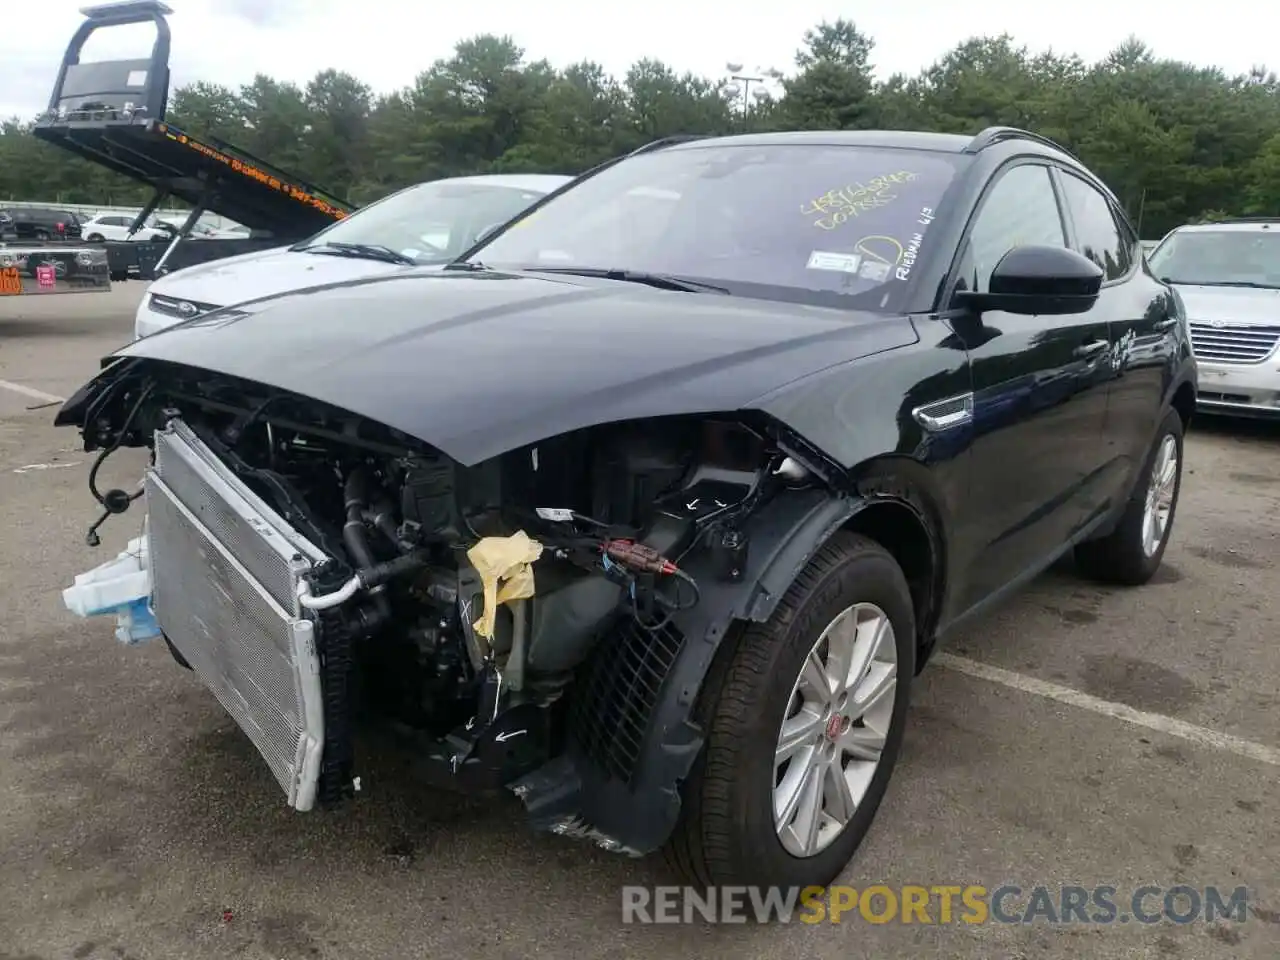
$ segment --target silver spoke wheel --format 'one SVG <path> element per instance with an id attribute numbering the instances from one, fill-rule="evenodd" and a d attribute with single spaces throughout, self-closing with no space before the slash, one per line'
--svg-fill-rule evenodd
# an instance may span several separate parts
<path id="1" fill-rule="evenodd" d="M 795 857 L 810 858 L 823 850 L 842 833 L 863 800 L 878 767 L 891 725 L 897 686 L 897 651 L 893 627 L 886 613 L 873 603 L 858 603 L 844 610 L 826 627 L 806 657 L 793 688 L 777 740 L 774 769 L 773 805 L 775 828 L 785 849 Z"/>
<path id="2" fill-rule="evenodd" d="M 1153 462 L 1144 508 L 1142 527 L 1142 548 L 1147 557 L 1153 556 L 1165 539 L 1173 509 L 1178 473 L 1178 459 L 1177 444 L 1174 435 L 1166 435 L 1163 439 Z"/>

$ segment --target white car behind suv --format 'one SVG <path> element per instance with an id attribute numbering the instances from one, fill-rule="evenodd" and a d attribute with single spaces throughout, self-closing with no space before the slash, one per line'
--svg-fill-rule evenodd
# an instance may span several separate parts
<path id="1" fill-rule="evenodd" d="M 1153 273 L 1176 289 L 1184 302 L 1199 373 L 1198 411 L 1243 416 L 1280 418 L 1280 219 L 1251 219 L 1182 226 L 1169 233 L 1147 259 Z"/>
<path id="2" fill-rule="evenodd" d="M 442 266 L 472 246 L 483 233 L 510 220 L 538 200 L 571 180 L 567 175 L 489 175 L 436 180 L 406 188 L 361 209 L 301 243 L 224 258 L 178 270 L 153 281 L 137 311 L 134 336 L 139 339 L 219 307 L 303 288 L 343 281 L 414 266 Z"/>
<path id="3" fill-rule="evenodd" d="M 130 235 L 129 230 L 135 218 L 128 215 L 108 213 L 99 213 L 92 218 L 82 222 L 82 238 L 89 242 L 112 241 L 148 241 L 169 239 L 173 234 L 153 218 L 135 234 Z"/>

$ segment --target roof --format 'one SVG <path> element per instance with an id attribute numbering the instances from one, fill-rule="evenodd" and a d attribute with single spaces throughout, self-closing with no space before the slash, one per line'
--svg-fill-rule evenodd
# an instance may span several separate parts
<path id="1" fill-rule="evenodd" d="M 428 182 L 435 183 L 473 183 L 514 189 L 548 193 L 573 179 L 571 176 L 546 174 L 492 174 L 490 175 L 477 175 L 446 178 Z"/>
<path id="2" fill-rule="evenodd" d="M 672 144 L 667 150 L 694 149 L 711 145 L 731 145 L 754 146 L 773 145 L 856 146 L 924 150 L 959 154 L 974 141 L 974 137 L 970 135 L 898 130 L 848 130 L 844 131 L 789 131 L 754 134 L 745 134 L 693 140 Z"/>
<path id="3" fill-rule="evenodd" d="M 1280 217 L 1275 218 L 1246 218 L 1207 223 L 1187 224 L 1175 228 L 1177 232 L 1192 231 L 1196 232 L 1209 231 L 1247 232 L 1280 230 Z"/>

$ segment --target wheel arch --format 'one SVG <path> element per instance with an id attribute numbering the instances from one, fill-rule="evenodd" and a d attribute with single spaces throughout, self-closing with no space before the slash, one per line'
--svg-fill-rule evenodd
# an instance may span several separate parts
<path id="1" fill-rule="evenodd" d="M 931 651 L 945 587 L 945 541 L 920 505 L 907 498 L 881 496 L 869 499 L 842 525 L 842 529 L 868 537 L 889 552 L 902 570 L 911 593 L 916 622 L 917 672 L 921 669 Z"/>
<path id="2" fill-rule="evenodd" d="M 701 600 L 696 606 L 673 615 L 671 623 L 680 636 L 672 659 L 662 672 L 658 693 L 646 710 L 627 783 L 605 776 L 583 757 L 571 754 L 515 786 L 536 826 L 563 831 L 566 823 L 607 845 L 639 853 L 655 852 L 670 838 L 680 815 L 682 786 L 702 751 L 706 733 L 702 706 L 719 688 L 724 666 L 749 623 L 768 621 L 800 572 L 832 536 L 845 529 L 879 542 L 903 567 L 917 612 L 917 672 L 930 650 L 945 587 L 946 536 L 939 488 L 929 470 L 907 457 L 888 456 L 866 461 L 849 474 L 840 491 L 816 487 L 785 492 L 756 512 L 744 526 L 749 541 L 745 576 L 735 582 L 723 582 L 696 557 L 684 568 L 700 583 Z"/>
<path id="3" fill-rule="evenodd" d="M 1171 400 L 1171 406 L 1178 414 L 1181 420 L 1184 431 L 1188 428 L 1194 414 L 1196 406 L 1196 386 L 1189 380 L 1184 380 L 1176 389 Z"/>

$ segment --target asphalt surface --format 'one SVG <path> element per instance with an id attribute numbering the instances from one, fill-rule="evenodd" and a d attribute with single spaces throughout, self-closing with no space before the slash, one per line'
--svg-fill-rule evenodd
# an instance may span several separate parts
<path id="1" fill-rule="evenodd" d="M 124 648 L 104 620 L 79 621 L 63 609 L 58 591 L 77 573 L 116 554 L 141 520 L 132 516 L 107 524 L 99 550 L 82 545 L 94 509 L 84 484 L 88 463 L 74 432 L 53 429 L 48 397 L 66 397 L 130 331 L 141 284 L 132 281 L 108 294 L 0 301 L 0 742 L 0 960 L 457 957 L 714 958 L 1127 958 L 1277 957 L 1280 949 L 1280 590 L 1280 427 L 1218 422 L 1193 431 L 1174 538 L 1156 583 L 1133 591 L 1098 590 L 1063 567 L 963 633 L 948 650 L 961 661 L 929 668 L 916 687 L 904 755 L 873 830 L 844 877 L 852 885 L 1115 886 L 1121 903 L 1139 885 L 1250 888 L 1245 923 L 874 925 L 851 912 L 838 924 L 630 925 L 621 923 L 621 885 L 672 883 L 657 862 L 625 860 L 572 841 L 529 833 L 516 803 L 467 800 L 433 793 L 412 781 L 399 757 L 378 757 L 364 770 L 366 791 L 353 809 L 293 816 L 252 748 L 213 699 L 159 647 Z M 113 459 L 104 483 L 135 482 L 143 460 L 132 453 Z M 983 677 L 957 668 L 977 663 L 1008 671 Z M 1142 710 L 1147 726 L 1134 724 L 1124 708 Z"/>

